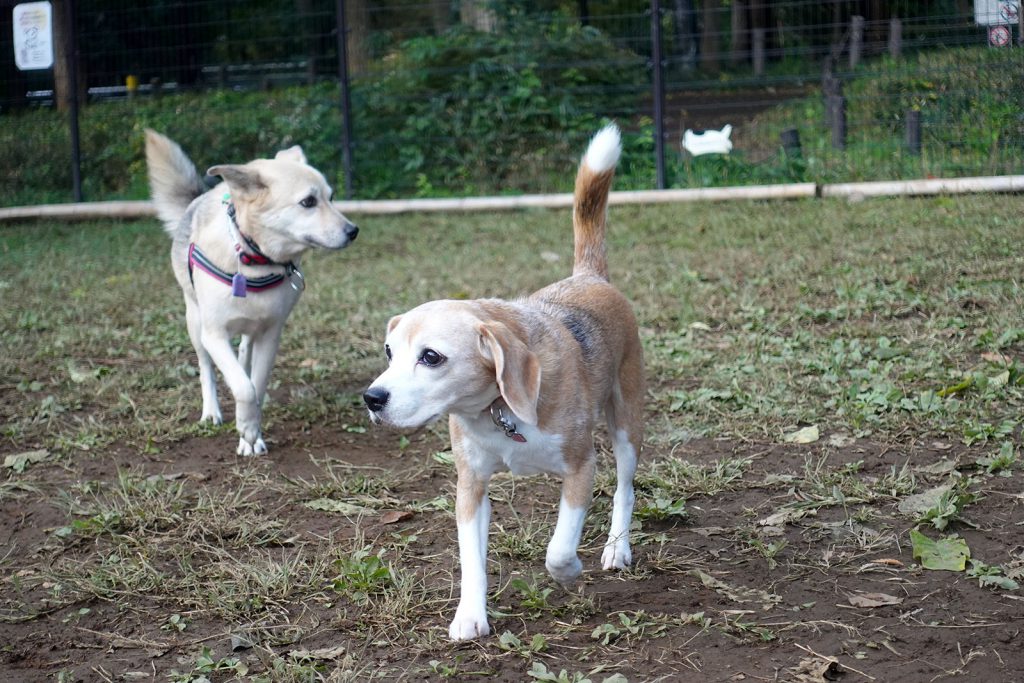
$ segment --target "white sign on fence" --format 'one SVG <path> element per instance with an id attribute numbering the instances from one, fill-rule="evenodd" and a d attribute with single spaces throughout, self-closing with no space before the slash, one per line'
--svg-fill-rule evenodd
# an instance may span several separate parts
<path id="1" fill-rule="evenodd" d="M 980 25 L 987 26 L 1002 26 L 1016 24 L 1019 20 L 1020 4 L 1019 0 L 975 0 L 974 5 L 975 22 Z"/>
<path id="2" fill-rule="evenodd" d="M 13 9 L 13 35 L 16 66 L 21 70 L 50 69 L 54 63 L 53 46 L 52 8 L 50 2 L 32 2 L 15 5 Z"/>

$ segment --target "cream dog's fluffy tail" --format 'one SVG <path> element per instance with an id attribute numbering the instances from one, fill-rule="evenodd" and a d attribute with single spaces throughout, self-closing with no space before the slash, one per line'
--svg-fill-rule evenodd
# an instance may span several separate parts
<path id="1" fill-rule="evenodd" d="M 605 239 L 608 197 L 616 165 L 621 153 L 621 136 L 617 125 L 610 124 L 598 132 L 591 141 L 578 169 L 575 186 L 573 219 L 574 231 L 574 275 L 589 274 L 608 279 Z"/>
<path id="2" fill-rule="evenodd" d="M 179 146 L 167 137 L 148 128 L 145 132 L 146 140 L 146 156 L 150 182 L 152 199 L 156 207 L 158 217 L 164 222 L 165 229 L 173 238 L 183 232 L 187 233 L 190 227 L 181 220 L 192 201 L 207 190 L 194 165 Z"/>

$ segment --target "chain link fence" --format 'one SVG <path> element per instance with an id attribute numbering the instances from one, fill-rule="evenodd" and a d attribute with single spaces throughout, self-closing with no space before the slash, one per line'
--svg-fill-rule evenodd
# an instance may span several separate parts
<path id="1" fill-rule="evenodd" d="M 14 57 L 19 27 L 9 5 L 0 21 L 0 141 L 6 161 L 0 174 L 0 203 L 7 205 L 147 197 L 141 130 L 151 126 L 177 139 L 201 167 L 263 156 L 297 143 L 345 196 L 357 198 L 458 196 L 566 191 L 585 138 L 606 120 L 616 120 L 624 130 L 625 150 L 617 187 L 628 189 L 1016 174 L 1024 171 L 1024 57 L 1015 2 L 792 0 L 573 0 L 564 2 L 259 0 L 243 3 L 185 0 L 148 3 L 53 0 L 54 67 L 20 71 Z M 720 148 L 728 130 L 731 152 L 695 155 L 682 147 L 687 131 L 704 131 L 704 147 Z M 985 5 L 998 16 L 978 14 Z"/>

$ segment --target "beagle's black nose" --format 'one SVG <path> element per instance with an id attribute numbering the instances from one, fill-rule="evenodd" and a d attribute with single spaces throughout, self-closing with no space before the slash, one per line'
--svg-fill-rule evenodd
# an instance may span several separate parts
<path id="1" fill-rule="evenodd" d="M 357 225 L 349 223 L 344 229 L 345 234 L 347 238 L 351 241 L 357 238 L 359 230 Z"/>
<path id="2" fill-rule="evenodd" d="M 376 413 L 384 409 L 390 397 L 390 393 L 385 389 L 378 387 L 370 387 L 363 395 L 363 399 L 369 410 Z"/>

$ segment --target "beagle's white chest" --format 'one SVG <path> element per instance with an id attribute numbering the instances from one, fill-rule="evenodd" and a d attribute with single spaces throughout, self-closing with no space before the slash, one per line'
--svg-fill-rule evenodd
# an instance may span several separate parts
<path id="1" fill-rule="evenodd" d="M 542 432 L 535 426 L 516 422 L 516 437 L 510 436 L 487 416 L 472 420 L 463 420 L 464 450 L 468 464 L 475 470 L 480 473 L 506 471 L 516 475 L 533 475 L 543 473 L 565 475 L 566 465 L 563 451 L 564 439 L 559 435 Z"/>

